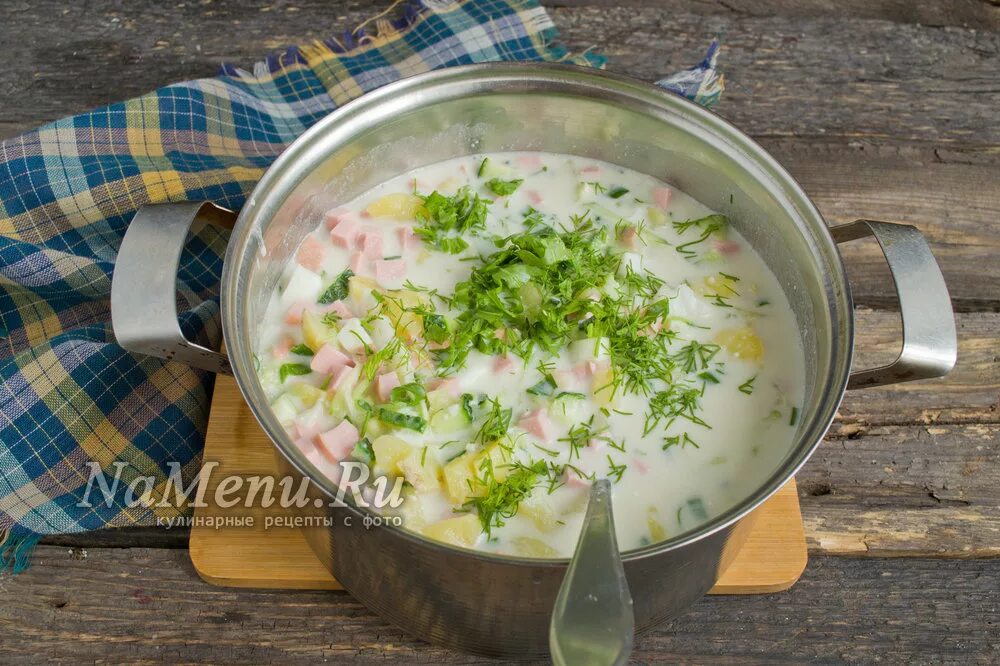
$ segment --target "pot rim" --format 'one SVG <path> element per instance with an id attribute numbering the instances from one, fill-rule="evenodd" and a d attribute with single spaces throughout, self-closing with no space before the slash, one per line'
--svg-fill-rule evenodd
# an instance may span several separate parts
<path id="1" fill-rule="evenodd" d="M 289 146 L 268 169 L 251 192 L 238 217 L 224 260 L 221 297 L 222 328 L 237 385 L 259 424 L 280 453 L 298 471 L 330 498 L 336 497 L 337 487 L 326 477 L 317 478 L 269 410 L 257 401 L 262 394 L 252 367 L 252 353 L 240 335 L 237 307 L 241 282 L 238 268 L 254 233 L 257 220 L 272 215 L 279 205 L 268 199 L 287 194 L 301 181 L 289 182 L 284 175 L 287 165 L 313 159 L 313 139 L 344 126 L 348 137 L 357 118 L 381 107 L 389 116 L 419 108 L 432 98 L 427 91 L 463 84 L 469 87 L 464 94 L 449 94 L 433 101 L 493 93 L 532 94 L 528 84 L 552 83 L 572 87 L 575 94 L 614 100 L 630 99 L 661 114 L 677 116 L 712 133 L 714 137 L 752 161 L 771 180 L 772 190 L 799 215 L 802 228 L 814 232 L 806 238 L 817 245 L 816 252 L 825 256 L 832 274 L 824 273 L 826 302 L 831 318 L 831 338 L 831 371 L 816 389 L 825 398 L 802 426 L 793 448 L 776 470 L 747 497 L 701 526 L 665 540 L 621 553 L 626 563 L 676 550 L 726 529 L 745 518 L 794 477 L 815 451 L 832 423 L 847 386 L 854 345 L 853 303 L 844 265 L 826 223 L 797 181 L 760 145 L 729 122 L 690 100 L 632 77 L 568 64 L 508 62 L 474 64 L 435 70 L 390 83 L 345 104 L 316 123 Z M 540 559 L 490 553 L 444 544 L 401 527 L 381 525 L 405 539 L 433 549 L 453 550 L 480 560 L 513 565 L 565 567 L 570 558 Z M 379 515 L 345 497 L 344 508 L 360 517 Z"/>

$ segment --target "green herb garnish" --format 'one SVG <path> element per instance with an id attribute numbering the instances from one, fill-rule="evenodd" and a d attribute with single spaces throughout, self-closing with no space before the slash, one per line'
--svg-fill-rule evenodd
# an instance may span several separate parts
<path id="1" fill-rule="evenodd" d="M 293 354 L 305 356 L 313 356 L 314 354 L 313 350 L 305 344 L 300 343 L 291 347 L 289 351 Z"/>
<path id="2" fill-rule="evenodd" d="M 346 298 L 349 292 L 349 280 L 354 274 L 352 270 L 346 268 L 321 295 L 317 302 L 320 304 L 329 304 L 339 300 Z"/>
<path id="3" fill-rule="evenodd" d="M 483 531 L 490 537 L 494 528 L 502 527 L 508 519 L 516 515 L 521 502 L 529 497 L 539 481 L 539 477 L 547 473 L 547 467 L 544 461 L 536 461 L 529 465 L 514 461 L 508 466 L 512 468 L 502 481 L 498 481 L 494 472 L 492 460 L 487 456 L 483 460 L 481 467 L 481 475 L 476 477 L 477 485 L 484 489 L 480 496 L 470 498 L 462 505 L 465 510 L 476 509 Z"/>
<path id="4" fill-rule="evenodd" d="M 617 186 L 612 188 L 606 192 L 607 196 L 613 199 L 618 199 L 620 198 L 629 192 L 629 189 L 621 186 Z"/>
<path id="5" fill-rule="evenodd" d="M 467 186 L 460 189 L 454 196 L 448 197 L 436 191 L 423 198 L 425 213 L 418 213 L 418 220 L 422 225 L 414 229 L 414 233 L 427 243 L 444 252 L 454 254 L 460 253 L 467 248 L 468 244 L 461 236 L 466 233 L 474 233 L 485 229 L 487 210 L 490 201 L 482 199 Z"/>
<path id="6" fill-rule="evenodd" d="M 411 382 L 393 388 L 390 393 L 390 402 L 408 405 L 416 405 L 423 401 L 426 397 L 426 389 L 419 383 L 415 382 Z"/>
<path id="7" fill-rule="evenodd" d="M 310 374 L 312 371 L 309 366 L 299 363 L 287 363 L 280 366 L 279 371 L 280 382 L 282 383 L 290 376 L 296 376 Z"/>
<path id="8" fill-rule="evenodd" d="M 422 417 L 392 410 L 385 407 L 380 407 L 377 413 L 379 420 L 389 425 L 412 430 L 423 433 L 426 428 L 428 422 Z"/>
<path id="9" fill-rule="evenodd" d="M 506 196 L 515 192 L 523 182 L 523 179 L 515 179 L 506 181 L 499 178 L 493 178 L 486 183 L 487 188 L 493 193 L 499 196 Z"/>
<path id="10" fill-rule="evenodd" d="M 753 392 L 754 388 L 754 382 L 757 376 L 755 375 L 748 379 L 739 386 L 739 391 L 750 396 Z"/>

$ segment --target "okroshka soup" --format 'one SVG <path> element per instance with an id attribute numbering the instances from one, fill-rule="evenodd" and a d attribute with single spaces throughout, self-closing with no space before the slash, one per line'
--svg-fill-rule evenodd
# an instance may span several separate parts
<path id="1" fill-rule="evenodd" d="M 326 213 L 323 223 L 304 239 L 272 295 L 259 331 L 258 375 L 278 419 L 317 471 L 339 482 L 344 459 L 366 464 L 375 475 L 402 482 L 404 502 L 397 510 L 405 528 L 451 545 L 528 557 L 566 557 L 575 546 L 593 480 L 606 476 L 612 481 L 617 537 L 625 551 L 694 529 L 737 504 L 768 478 L 791 450 L 804 389 L 804 357 L 794 315 L 773 273 L 724 218 L 677 189 L 638 172 L 595 160 L 551 153 L 497 153 L 452 159 L 403 174 Z"/>

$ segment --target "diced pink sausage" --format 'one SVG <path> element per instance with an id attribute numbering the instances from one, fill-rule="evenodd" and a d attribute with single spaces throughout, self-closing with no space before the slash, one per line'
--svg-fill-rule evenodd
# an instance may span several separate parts
<path id="1" fill-rule="evenodd" d="M 356 427 L 348 421 L 344 420 L 334 428 L 316 436 L 315 442 L 317 447 L 330 462 L 337 462 L 348 457 L 361 437 Z"/>
<path id="2" fill-rule="evenodd" d="M 543 165 L 540 157 L 536 155 L 522 155 L 517 158 L 517 163 L 524 168 L 533 169 L 539 168 Z"/>
<path id="3" fill-rule="evenodd" d="M 314 421 L 304 422 L 300 421 L 296 421 L 293 426 L 295 436 L 302 440 L 310 440 L 318 434 L 320 430 L 319 425 Z"/>
<path id="4" fill-rule="evenodd" d="M 534 205 L 538 205 L 542 203 L 544 199 L 538 191 L 534 190 L 527 190 L 525 193 L 530 202 Z"/>
<path id="5" fill-rule="evenodd" d="M 296 442 L 297 446 L 303 451 L 308 462 L 309 462 L 319 469 L 323 469 L 325 466 L 326 460 L 316 445 L 311 440 L 300 440 Z"/>
<path id="6" fill-rule="evenodd" d="M 346 365 L 336 370 L 332 375 L 331 379 L 327 386 L 327 396 L 333 396 L 343 385 L 345 380 L 351 373 L 353 366 Z"/>
<path id="7" fill-rule="evenodd" d="M 493 368 L 494 372 L 499 373 L 506 372 L 512 369 L 515 364 L 508 354 L 494 357 Z"/>
<path id="8" fill-rule="evenodd" d="M 722 254 L 728 256 L 739 254 L 741 248 L 738 242 L 726 240 L 715 240 L 713 243 L 713 247 Z"/>
<path id="9" fill-rule="evenodd" d="M 543 442 L 547 442 L 552 439 L 553 431 L 552 423 L 546 413 L 543 409 L 537 409 L 522 417 L 518 424 L 519 427 L 533 435 Z"/>
<path id="10" fill-rule="evenodd" d="M 337 208 L 326 212 L 325 217 L 325 223 L 328 230 L 332 230 L 342 222 L 351 218 L 352 214 L 348 211 L 341 208 Z"/>
<path id="11" fill-rule="evenodd" d="M 297 262 L 304 267 L 314 272 L 319 272 L 326 254 L 326 248 L 312 235 L 308 235 L 303 241 L 296 254 Z"/>
<path id="12" fill-rule="evenodd" d="M 588 165 L 580 169 L 580 175 L 596 176 L 595 177 L 600 175 L 603 169 L 598 165 Z"/>
<path id="13" fill-rule="evenodd" d="M 635 227 L 630 226 L 625 228 L 621 235 L 621 242 L 627 247 L 634 250 L 638 245 L 639 240 L 638 237 L 638 233 Z"/>
<path id="14" fill-rule="evenodd" d="M 360 225 L 356 222 L 350 220 L 344 219 L 331 230 L 330 235 L 331 239 L 334 244 L 344 248 L 350 248 L 354 243 L 360 231 Z"/>
<path id="15" fill-rule="evenodd" d="M 403 251 L 416 244 L 417 238 L 413 232 L 412 226 L 402 226 L 397 229 L 397 233 L 401 250 Z"/>
<path id="16" fill-rule="evenodd" d="M 660 209 L 666 209 L 670 204 L 673 194 L 672 190 L 670 188 L 662 187 L 655 187 L 652 192 L 654 202 Z"/>
<path id="17" fill-rule="evenodd" d="M 287 336 L 283 336 L 274 346 L 273 351 L 275 358 L 279 359 L 283 359 L 287 357 L 290 351 L 292 341 L 290 337 Z"/>
<path id="18" fill-rule="evenodd" d="M 455 398 L 459 397 L 462 391 L 458 377 L 452 377 L 442 378 L 438 378 L 434 378 L 429 381 L 428 385 L 431 390 L 442 390 L 446 392 L 451 396 Z"/>
<path id="19" fill-rule="evenodd" d="M 383 255 L 383 235 L 377 231 L 368 230 L 360 234 L 357 238 L 357 246 L 366 257 L 375 258 L 381 258 Z"/>
<path id="20" fill-rule="evenodd" d="M 605 445 L 605 441 L 601 439 L 597 438 L 591 438 L 588 442 L 588 448 L 595 451 L 599 451 L 603 449 Z"/>
<path id="21" fill-rule="evenodd" d="M 376 280 L 383 285 L 397 281 L 405 276 L 406 272 L 406 265 L 404 260 L 400 259 L 393 259 L 391 260 L 376 260 L 374 263 Z"/>
<path id="22" fill-rule="evenodd" d="M 396 372 L 390 372 L 379 375 L 376 379 L 376 392 L 380 401 L 387 402 L 390 397 L 392 389 L 400 386 L 400 381 Z"/>
<path id="23" fill-rule="evenodd" d="M 357 318 L 342 300 L 338 300 L 319 308 L 322 313 L 335 312 L 342 320 Z"/>
<path id="24" fill-rule="evenodd" d="M 339 369 L 348 365 L 353 366 L 354 363 L 352 359 L 329 344 L 324 344 L 314 356 L 310 364 L 310 368 L 314 371 L 323 374 L 333 374 Z"/>
<path id="25" fill-rule="evenodd" d="M 589 487 L 591 484 L 590 480 L 581 476 L 574 468 L 567 468 L 565 473 L 566 485 L 569 487 Z"/>
<path id="26" fill-rule="evenodd" d="M 649 471 L 649 467 L 647 463 L 638 458 L 633 458 L 632 461 L 634 467 L 640 475 L 645 475 Z"/>
<path id="27" fill-rule="evenodd" d="M 359 275 L 369 275 L 370 273 L 371 260 L 362 252 L 358 250 L 351 258 L 350 267 L 354 274 Z"/>
<path id="28" fill-rule="evenodd" d="M 288 325 L 296 325 L 301 324 L 304 312 L 309 303 L 302 301 L 297 301 L 291 305 L 286 313 L 284 320 Z"/>

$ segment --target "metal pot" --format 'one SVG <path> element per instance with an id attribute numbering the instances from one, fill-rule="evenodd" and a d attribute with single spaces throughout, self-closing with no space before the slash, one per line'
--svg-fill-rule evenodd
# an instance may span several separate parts
<path id="1" fill-rule="evenodd" d="M 176 321 L 174 278 L 186 232 L 194 220 L 233 216 L 207 202 L 146 207 L 136 214 L 120 250 L 112 291 L 113 324 L 119 343 L 128 349 L 234 375 L 257 420 L 275 444 L 284 473 L 309 476 L 315 488 L 331 496 L 337 491 L 328 479 L 316 476 L 272 413 L 253 369 L 256 327 L 282 269 L 305 234 L 316 227 L 324 211 L 403 171 L 452 157 L 485 151 L 538 150 L 579 155 L 609 161 L 668 181 L 729 218 L 775 272 L 794 309 L 807 359 L 806 391 L 795 446 L 772 475 L 740 503 L 697 530 L 623 554 L 639 631 L 677 616 L 711 588 L 746 539 L 757 507 L 794 476 L 816 447 L 832 421 L 845 390 L 942 375 L 954 367 L 957 337 L 945 281 L 921 235 L 911 226 L 864 220 L 830 229 L 794 179 L 756 143 L 716 115 L 677 96 L 627 78 L 563 65 L 489 64 L 441 70 L 407 79 L 372 92 L 334 112 L 293 143 L 263 176 L 239 214 L 225 260 L 222 287 L 222 321 L 228 357 L 185 340 Z M 363 528 L 364 509 L 328 507 L 332 527 L 306 530 L 311 547 L 348 591 L 383 618 L 428 641 L 482 654 L 509 656 L 545 655 L 549 618 L 568 561 L 495 556 L 449 547 L 396 527 Z M 854 322 L 850 289 L 836 244 L 865 236 L 877 238 L 894 278 L 902 315 L 902 347 L 898 359 L 888 366 L 851 373 Z"/>

